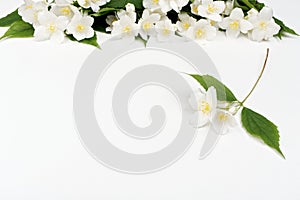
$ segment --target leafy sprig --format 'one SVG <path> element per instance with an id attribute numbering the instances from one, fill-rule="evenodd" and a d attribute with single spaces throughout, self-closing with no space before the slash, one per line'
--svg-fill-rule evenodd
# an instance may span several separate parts
<path id="1" fill-rule="evenodd" d="M 279 141 L 280 138 L 278 129 L 276 125 L 272 122 L 262 115 L 244 106 L 244 104 L 253 92 L 258 84 L 263 74 L 266 67 L 267 62 L 269 53 L 269 49 L 267 49 L 267 52 L 263 67 L 259 76 L 257 80 L 251 90 L 248 94 L 242 101 L 238 101 L 231 90 L 220 81 L 217 79 L 209 75 L 202 75 L 190 74 L 190 76 L 194 78 L 206 91 L 211 87 L 215 87 L 217 94 L 217 99 L 220 101 L 226 101 L 231 103 L 235 103 L 238 105 L 235 114 L 237 114 L 240 109 L 242 109 L 241 114 L 241 121 L 242 125 L 247 132 L 252 136 L 259 139 L 271 148 L 275 150 L 284 158 L 285 157 L 280 148 Z"/>

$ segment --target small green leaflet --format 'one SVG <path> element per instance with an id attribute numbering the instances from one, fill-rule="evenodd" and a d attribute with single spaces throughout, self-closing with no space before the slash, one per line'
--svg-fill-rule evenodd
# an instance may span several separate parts
<path id="1" fill-rule="evenodd" d="M 280 149 L 279 145 L 279 141 L 280 135 L 279 137 L 279 132 L 276 125 L 275 125 L 270 121 L 263 116 L 245 107 L 244 107 L 242 111 L 242 113 L 241 118 L 243 127 L 247 130 L 247 132 L 251 134 L 251 135 L 260 139 L 266 144 L 270 147 L 274 149 L 284 158 L 286 158 L 285 157 Z"/>
<path id="2" fill-rule="evenodd" d="M 21 21 L 22 20 L 19 14 L 18 15 L 18 10 L 15 10 L 15 11 L 0 19 L 0 27 L 7 27 L 11 26 L 14 22 L 19 21 Z"/>
<path id="3" fill-rule="evenodd" d="M 225 85 L 215 78 L 209 75 L 205 75 L 201 76 L 201 75 L 190 74 L 191 78 L 192 77 L 200 83 L 205 90 L 209 90 L 207 89 L 212 86 L 215 87 L 215 88 L 217 92 L 217 96 L 218 100 L 223 101 L 227 101 L 231 102 L 233 101 L 237 101 L 236 97 L 234 95 L 229 89 L 229 88 L 225 86 Z"/>
<path id="4" fill-rule="evenodd" d="M 34 33 L 34 28 L 29 24 L 23 21 L 18 21 L 14 23 L 13 23 L 9 29 L 6 32 L 0 39 L 1 40 L 5 38 L 21 38 L 32 37 Z"/>
<path id="5" fill-rule="evenodd" d="M 143 3 L 142 5 L 143 0 L 111 0 L 110 2 L 105 5 L 105 7 L 114 8 L 125 8 L 126 4 L 130 3 L 135 5 L 136 10 L 137 9 L 142 9 L 143 7 Z"/>
<path id="6" fill-rule="evenodd" d="M 280 20 L 274 17 L 273 17 L 275 21 L 281 28 L 278 34 L 274 35 L 277 37 L 281 39 L 284 35 L 285 37 L 285 33 L 289 33 L 290 34 L 299 36 L 299 34 L 298 34 L 292 29 L 288 27 Z"/>
<path id="7" fill-rule="evenodd" d="M 76 41 L 80 43 L 85 44 L 91 45 L 97 48 L 100 48 L 100 46 L 97 41 L 97 34 L 95 33 L 93 37 L 88 39 L 83 39 L 85 40 L 78 41 L 71 35 L 67 35 L 68 38 L 72 41 Z"/>

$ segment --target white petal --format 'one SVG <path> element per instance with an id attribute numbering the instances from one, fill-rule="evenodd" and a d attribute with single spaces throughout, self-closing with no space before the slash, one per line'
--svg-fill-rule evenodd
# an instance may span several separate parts
<path id="1" fill-rule="evenodd" d="M 249 21 L 245 20 L 240 20 L 240 28 L 242 33 L 246 33 L 250 30 L 253 29 L 253 26 Z"/>
<path id="2" fill-rule="evenodd" d="M 204 115 L 200 113 L 202 112 L 195 112 L 192 116 L 191 120 L 190 118 L 190 123 L 193 127 L 198 128 L 200 128 L 208 124 L 209 123 L 209 119 Z"/>
<path id="3" fill-rule="evenodd" d="M 42 26 L 40 26 L 36 28 L 34 34 L 34 36 L 37 41 L 41 41 L 48 40 L 50 38 L 50 34 L 49 31 L 47 31 L 46 27 Z"/>
<path id="4" fill-rule="evenodd" d="M 213 3 L 217 10 L 217 14 L 218 12 L 219 14 L 223 12 L 224 11 L 226 6 L 224 2 L 225 1 L 214 1 Z"/>
<path id="5" fill-rule="evenodd" d="M 226 36 L 232 38 L 237 38 L 240 34 L 240 30 L 234 30 L 229 28 L 229 29 L 226 30 Z"/>
<path id="6" fill-rule="evenodd" d="M 217 31 L 218 30 L 214 27 L 211 26 L 207 28 L 206 31 L 206 39 L 208 40 L 212 40 L 216 37 Z"/>
<path id="7" fill-rule="evenodd" d="M 251 34 L 251 38 L 256 41 L 262 41 L 264 39 L 265 35 L 264 31 L 263 30 L 255 29 L 254 29 Z"/>
<path id="8" fill-rule="evenodd" d="M 259 18 L 263 20 L 268 21 L 272 19 L 273 15 L 273 11 L 272 9 L 267 7 L 263 7 L 259 14 Z"/>
<path id="9" fill-rule="evenodd" d="M 210 14 L 209 14 L 206 16 L 207 18 L 217 22 L 221 22 L 222 21 L 222 17 L 218 14 L 214 13 Z"/>
<path id="10" fill-rule="evenodd" d="M 58 43 L 62 43 L 64 39 L 65 36 L 63 32 L 61 31 L 57 31 L 51 35 L 50 39 L 55 42 Z"/>
<path id="11" fill-rule="evenodd" d="M 234 20 L 238 20 L 243 19 L 244 15 L 242 9 L 240 8 L 237 8 L 233 9 L 230 15 L 230 18 Z"/>
<path id="12" fill-rule="evenodd" d="M 232 20 L 228 17 L 226 18 L 224 18 L 222 22 L 219 23 L 220 28 L 225 29 L 227 29 L 228 28 L 231 21 Z"/>

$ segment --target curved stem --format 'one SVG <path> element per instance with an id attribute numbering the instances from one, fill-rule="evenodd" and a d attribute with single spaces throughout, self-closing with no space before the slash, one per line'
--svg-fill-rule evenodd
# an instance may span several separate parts
<path id="1" fill-rule="evenodd" d="M 269 48 L 267 48 L 267 51 L 263 67 L 257 80 L 251 90 L 241 103 L 242 106 L 244 103 L 250 96 L 253 92 L 260 80 L 265 70 L 269 54 Z"/>

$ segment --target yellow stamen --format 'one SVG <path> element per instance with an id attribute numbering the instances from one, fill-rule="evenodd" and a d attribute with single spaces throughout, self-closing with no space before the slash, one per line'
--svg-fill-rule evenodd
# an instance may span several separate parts
<path id="1" fill-rule="evenodd" d="M 192 8 L 192 9 L 194 13 L 198 13 L 198 6 L 193 5 Z"/>
<path id="2" fill-rule="evenodd" d="M 216 12 L 217 9 L 216 8 L 213 4 L 209 4 L 207 10 L 209 13 L 212 13 Z"/>
<path id="3" fill-rule="evenodd" d="M 60 11 L 62 15 L 66 16 L 70 16 L 71 14 L 71 9 L 68 7 L 64 7 L 63 9 L 62 7 Z"/>
<path id="4" fill-rule="evenodd" d="M 218 115 L 219 122 L 220 121 L 227 121 L 228 120 L 228 116 L 226 114 L 222 113 Z"/>
<path id="5" fill-rule="evenodd" d="M 166 28 L 163 29 L 163 34 L 166 35 L 168 35 L 170 32 L 170 30 Z"/>
<path id="6" fill-rule="evenodd" d="M 267 26 L 266 22 L 260 22 L 259 25 L 260 29 L 266 29 L 266 25 Z"/>
<path id="7" fill-rule="evenodd" d="M 187 22 L 186 21 L 183 25 L 184 29 L 187 30 L 190 26 L 191 25 Z"/>
<path id="8" fill-rule="evenodd" d="M 78 32 L 82 32 L 85 28 L 82 24 L 78 24 L 76 28 Z"/>
<path id="9" fill-rule="evenodd" d="M 57 27 L 53 24 L 52 23 L 49 27 L 50 32 L 55 32 L 56 28 Z"/>
<path id="10" fill-rule="evenodd" d="M 130 33 L 131 31 L 131 30 L 130 26 L 127 26 L 123 28 L 123 32 L 126 33 Z"/>
<path id="11" fill-rule="evenodd" d="M 238 21 L 234 21 L 229 24 L 229 25 L 232 30 L 238 30 L 240 25 L 239 26 L 239 22 Z"/>
<path id="12" fill-rule="evenodd" d="M 152 0 L 153 4 L 158 4 L 159 2 L 159 0 Z"/>
<path id="13" fill-rule="evenodd" d="M 198 40 L 199 39 L 203 37 L 205 33 L 202 29 L 198 29 L 195 34 L 195 36 Z"/>
<path id="14" fill-rule="evenodd" d="M 209 114 L 211 110 L 211 107 L 209 103 L 205 101 L 202 101 L 200 105 L 200 111 L 204 113 L 205 114 Z"/>
<path id="15" fill-rule="evenodd" d="M 143 24 L 143 29 L 146 30 L 150 29 L 151 27 L 151 26 L 150 22 L 147 22 Z"/>
<path id="16" fill-rule="evenodd" d="M 34 7 L 32 5 L 28 5 L 24 8 L 28 9 L 32 9 Z"/>

